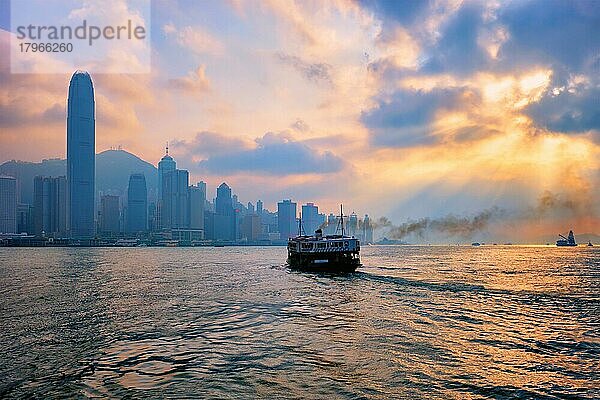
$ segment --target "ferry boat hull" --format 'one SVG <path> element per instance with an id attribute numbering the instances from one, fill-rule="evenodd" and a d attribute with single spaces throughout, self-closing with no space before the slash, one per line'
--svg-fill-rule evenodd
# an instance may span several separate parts
<path id="1" fill-rule="evenodd" d="M 304 254 L 296 253 L 294 254 L 289 254 L 287 261 L 290 268 L 310 272 L 319 272 L 342 273 L 346 273 L 355 272 L 357 268 L 361 266 L 360 259 L 356 258 L 348 254 Z"/>

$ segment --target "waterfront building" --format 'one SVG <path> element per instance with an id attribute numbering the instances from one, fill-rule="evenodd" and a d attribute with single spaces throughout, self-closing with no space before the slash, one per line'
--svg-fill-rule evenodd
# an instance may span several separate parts
<path id="1" fill-rule="evenodd" d="M 196 186 L 193 185 L 189 187 L 189 227 L 193 229 L 204 229 L 204 220 L 206 197 L 206 184 L 203 182 L 199 182 Z"/>
<path id="2" fill-rule="evenodd" d="M 16 217 L 17 233 L 21 234 L 22 233 L 33 234 L 34 231 L 33 226 L 33 207 L 28 204 L 17 204 L 17 215 Z"/>
<path id="3" fill-rule="evenodd" d="M 109 195 L 103 195 L 100 202 L 99 229 L 101 234 L 106 235 L 118 235 L 120 232 L 120 200 L 119 196 Z"/>
<path id="4" fill-rule="evenodd" d="M 313 203 L 307 203 L 304 205 L 302 205 L 302 224 L 305 234 L 310 235 L 314 234 L 315 231 L 324 225 L 325 219 L 325 215 L 318 212 L 318 207 Z"/>
<path id="5" fill-rule="evenodd" d="M 34 181 L 34 185 L 33 226 L 33 233 L 37 235 L 43 235 L 57 237 L 65 237 L 67 234 L 67 194 L 68 192 L 66 176 L 54 177 L 35 176 Z"/>
<path id="6" fill-rule="evenodd" d="M 185 228 L 189 226 L 189 219 L 188 208 L 189 202 L 188 198 L 189 174 L 187 170 L 181 170 L 177 169 L 165 173 L 163 177 L 162 196 L 160 211 L 161 225 L 162 229 Z"/>
<path id="7" fill-rule="evenodd" d="M 0 176 L 0 233 L 16 233 L 17 228 L 16 219 L 17 210 L 16 177 Z"/>
<path id="8" fill-rule="evenodd" d="M 143 232 L 147 230 L 147 213 L 148 209 L 147 200 L 147 187 L 144 174 L 138 173 L 130 174 L 128 189 L 127 206 L 127 224 L 126 231 L 129 233 Z"/>
<path id="9" fill-rule="evenodd" d="M 297 235 L 298 229 L 296 223 L 297 210 L 296 209 L 297 204 L 289 199 L 282 201 L 278 203 L 278 209 L 277 213 L 278 219 L 278 227 L 281 239 L 286 240 Z"/>

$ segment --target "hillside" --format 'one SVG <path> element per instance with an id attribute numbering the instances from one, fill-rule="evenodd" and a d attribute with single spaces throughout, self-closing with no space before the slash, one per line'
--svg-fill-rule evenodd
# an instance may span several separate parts
<path id="1" fill-rule="evenodd" d="M 157 188 L 157 168 L 133 154 L 123 150 L 107 150 L 96 155 L 96 188 L 98 193 L 124 195 L 126 192 L 130 173 L 141 173 L 145 175 L 150 199 L 154 198 Z M 33 178 L 38 175 L 53 176 L 66 175 L 66 159 L 50 159 L 37 163 L 11 160 L 0 165 L 0 174 L 17 177 L 18 192 L 20 196 L 18 202 L 33 204 Z"/>

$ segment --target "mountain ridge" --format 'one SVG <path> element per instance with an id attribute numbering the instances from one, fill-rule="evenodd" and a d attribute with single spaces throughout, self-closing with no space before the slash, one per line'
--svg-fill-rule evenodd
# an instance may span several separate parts
<path id="1" fill-rule="evenodd" d="M 155 198 L 157 190 L 157 167 L 132 153 L 122 150 L 106 150 L 96 154 L 96 196 L 103 194 L 112 194 L 126 197 L 127 188 L 130 174 L 135 173 L 143 173 L 146 179 L 149 201 Z M 53 158 L 51 159 L 44 159 L 40 162 L 35 162 L 16 160 L 11 160 L 0 164 L 0 175 L 14 176 L 17 180 L 18 203 L 33 204 L 33 183 L 34 177 L 39 175 L 50 176 L 57 176 L 66 175 L 66 159 Z"/>

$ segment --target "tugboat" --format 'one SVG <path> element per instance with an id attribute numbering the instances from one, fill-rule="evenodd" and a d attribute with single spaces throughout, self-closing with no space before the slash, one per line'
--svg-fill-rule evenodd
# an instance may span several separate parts
<path id="1" fill-rule="evenodd" d="M 560 234 L 559 235 L 562 239 L 557 240 L 556 242 L 556 246 L 562 247 L 563 246 L 577 246 L 576 242 L 575 241 L 574 235 L 572 230 L 570 230 L 567 238 Z"/>
<path id="2" fill-rule="evenodd" d="M 587 246 L 589 247 L 593 247 L 594 246 L 591 241 L 592 240 L 589 240 Z"/>
<path id="3" fill-rule="evenodd" d="M 360 251 L 360 244 L 359 239 L 345 235 L 342 206 L 340 206 L 340 215 L 335 234 L 323 236 L 322 229 L 317 229 L 314 235 L 302 235 L 303 231 L 302 226 L 302 218 L 300 218 L 299 225 L 299 232 L 297 237 L 290 238 L 288 242 L 288 257 L 287 261 L 290 268 L 310 272 L 321 272 L 338 273 L 353 272 L 361 265 L 359 253 Z"/>

